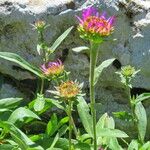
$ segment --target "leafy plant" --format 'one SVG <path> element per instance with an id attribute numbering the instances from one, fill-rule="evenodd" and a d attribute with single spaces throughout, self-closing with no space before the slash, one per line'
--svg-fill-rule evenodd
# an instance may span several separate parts
<path id="1" fill-rule="evenodd" d="M 115 117 L 127 122 L 128 121 L 133 123 L 136 127 L 138 131 L 138 135 L 136 139 L 132 139 L 123 131 L 115 128 L 115 120 L 109 114 L 105 113 L 97 120 L 96 110 L 95 106 L 97 105 L 95 98 L 96 93 L 95 88 L 104 69 L 108 68 L 113 63 L 116 58 L 112 58 L 104 61 L 100 64 L 97 64 L 99 49 L 102 42 L 107 41 L 107 37 L 113 33 L 114 27 L 114 17 L 106 18 L 105 13 L 100 15 L 96 8 L 92 7 L 89 7 L 83 11 L 83 18 L 76 16 L 79 20 L 79 24 L 77 28 L 80 34 L 80 37 L 89 42 L 90 46 L 82 46 L 71 49 L 75 52 L 87 52 L 90 56 L 89 79 L 89 94 L 90 103 L 88 104 L 84 97 L 85 96 L 82 92 L 83 83 L 79 84 L 77 80 L 73 81 L 70 76 L 70 72 L 67 72 L 63 62 L 59 59 L 52 61 L 51 56 L 65 39 L 73 29 L 73 27 L 69 28 L 58 37 L 50 47 L 45 40 L 44 37 L 45 28 L 50 27 L 45 22 L 40 20 L 36 21 L 34 25 L 32 25 L 38 34 L 37 52 L 40 56 L 42 61 L 43 61 L 41 66 L 34 66 L 20 56 L 16 54 L 8 52 L 0 52 L 0 57 L 14 63 L 16 63 L 26 70 L 37 76 L 40 81 L 40 85 L 35 95 L 37 96 L 26 106 L 21 106 L 22 98 L 6 98 L 0 100 L 0 149 L 5 150 L 150 150 L 150 141 L 145 141 L 146 130 L 147 126 L 147 118 L 145 109 L 142 103 L 144 101 L 150 99 L 150 93 L 144 93 L 140 95 L 131 96 L 132 80 L 140 70 L 136 70 L 132 67 L 130 65 L 122 67 L 120 72 L 116 72 L 121 76 L 121 81 L 125 87 L 126 91 L 127 91 L 131 110 L 130 112 L 122 111 L 113 113 Z M 55 88 L 47 90 L 45 95 L 45 82 L 50 83 Z M 74 117 L 76 114 L 79 118 L 78 119 Z M 122 141 L 125 145 L 121 145 Z"/>

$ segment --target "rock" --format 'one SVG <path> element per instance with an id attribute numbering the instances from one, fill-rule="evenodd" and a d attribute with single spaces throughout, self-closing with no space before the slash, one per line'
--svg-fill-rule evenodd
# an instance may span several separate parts
<path id="1" fill-rule="evenodd" d="M 0 89 L 0 99 L 5 98 L 14 97 L 18 97 L 23 98 L 26 96 L 24 94 L 20 92 L 17 88 L 14 87 L 10 84 L 5 84 L 7 83 L 3 84 L 1 88 Z"/>
<path id="2" fill-rule="evenodd" d="M 81 82 L 85 82 L 83 91 L 87 93 L 88 98 L 89 88 L 88 78 L 89 72 L 88 70 L 89 66 L 89 57 L 87 53 L 76 54 L 70 50 L 73 48 L 82 45 L 87 45 L 86 42 L 79 38 L 79 35 L 76 31 L 77 22 L 75 16 L 77 14 L 79 15 L 84 8 L 91 3 L 94 3 L 99 6 L 101 11 L 106 10 L 109 15 L 116 15 L 116 25 L 114 33 L 111 37 L 111 39 L 100 46 L 98 64 L 109 58 L 115 57 L 116 59 L 115 63 L 102 73 L 102 75 L 96 87 L 96 100 L 103 104 L 102 110 L 98 107 L 99 115 L 105 111 L 111 112 L 121 110 L 125 110 L 129 109 L 127 95 L 123 86 L 120 82 L 120 78 L 115 74 L 122 66 L 130 64 L 136 68 L 141 70 L 133 81 L 133 87 L 146 91 L 150 91 L 150 58 L 149 60 L 150 52 L 150 41 L 149 43 L 150 35 L 150 1 L 132 0 L 133 1 L 125 0 L 93 0 L 89 1 L 75 0 L 52 0 L 49 4 L 49 0 L 0 0 L 0 51 L 5 51 L 17 53 L 32 64 L 36 66 L 40 66 L 42 62 L 36 50 L 37 38 L 37 33 L 32 28 L 30 24 L 35 22 L 35 20 L 41 19 L 46 21 L 51 26 L 46 29 L 45 36 L 46 41 L 51 45 L 54 40 L 63 32 L 72 25 L 76 26 L 72 32 L 58 49 L 54 57 L 57 58 L 61 58 L 64 62 L 67 71 L 72 71 L 71 76 L 73 80 L 77 79 Z M 22 69 L 18 65 L 2 59 L 0 59 L 0 72 L 18 80 L 35 79 L 34 75 Z"/>

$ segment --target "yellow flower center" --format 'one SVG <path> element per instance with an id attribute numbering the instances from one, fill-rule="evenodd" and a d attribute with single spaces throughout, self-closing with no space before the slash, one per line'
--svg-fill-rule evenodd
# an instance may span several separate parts
<path id="1" fill-rule="evenodd" d="M 61 97 L 68 98 L 72 98 L 78 95 L 80 91 L 80 87 L 79 89 L 78 84 L 72 81 L 68 81 L 63 83 L 58 87 L 58 90 L 60 94 Z"/>

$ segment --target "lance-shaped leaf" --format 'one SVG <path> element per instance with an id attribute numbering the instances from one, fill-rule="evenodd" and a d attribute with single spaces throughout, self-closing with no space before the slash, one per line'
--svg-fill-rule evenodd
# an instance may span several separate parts
<path id="1" fill-rule="evenodd" d="M 18 147 L 8 144 L 1 144 L 0 147 L 1 150 L 12 150 L 17 148 Z"/>
<path id="2" fill-rule="evenodd" d="M 119 144 L 117 140 L 117 138 L 110 138 L 109 144 L 109 148 L 112 150 L 123 150 L 123 149 Z"/>
<path id="3" fill-rule="evenodd" d="M 138 146 L 139 144 L 137 140 L 132 140 L 130 144 L 129 145 L 128 150 L 138 150 Z"/>
<path id="4" fill-rule="evenodd" d="M 22 102 L 22 98 L 6 98 L 4 99 L 0 99 L 0 109 L 9 108 L 15 108 L 20 102 L 21 100 Z"/>
<path id="5" fill-rule="evenodd" d="M 95 74 L 94 81 L 94 85 L 97 83 L 98 79 L 100 76 L 103 70 L 112 64 L 115 59 L 116 58 L 112 58 L 112 59 L 105 60 L 105 61 L 101 63 L 98 67 L 95 68 Z"/>
<path id="6" fill-rule="evenodd" d="M 90 114 L 90 110 L 88 105 L 84 99 L 83 97 L 78 97 L 78 102 L 77 109 L 82 123 L 87 133 L 92 137 L 93 135 L 93 129 L 92 126 L 93 128 L 92 116 Z"/>
<path id="7" fill-rule="evenodd" d="M 51 148 L 46 149 L 49 150 L 53 150 L 55 145 L 57 142 L 59 138 L 59 134 L 57 133 L 50 147 Z"/>
<path id="8" fill-rule="evenodd" d="M 50 48 L 53 52 L 56 50 L 56 49 L 68 35 L 71 31 L 73 28 L 73 26 L 72 26 L 66 30 L 63 34 L 59 36 Z"/>
<path id="9" fill-rule="evenodd" d="M 30 149 L 39 150 L 44 150 L 41 146 L 35 145 L 37 144 L 33 142 L 27 137 L 28 136 L 24 133 L 13 124 L 9 122 L 0 121 L 0 127 L 2 128 L 9 133 L 10 133 L 10 134 L 14 141 L 18 144 L 19 148 L 21 148 L 21 150 L 26 150 Z"/>
<path id="10" fill-rule="evenodd" d="M 104 137 L 115 137 L 122 138 L 126 138 L 129 136 L 124 132 L 122 131 L 117 129 L 103 128 L 98 128 L 97 131 L 98 134 L 99 132 L 99 136 Z"/>
<path id="11" fill-rule="evenodd" d="M 9 122 L 14 123 L 18 120 L 21 120 L 22 121 L 25 117 L 39 119 L 40 121 L 40 118 L 34 113 L 30 110 L 23 107 L 19 107 L 21 108 L 16 109 L 10 116 L 8 120 Z"/>
<path id="12" fill-rule="evenodd" d="M 149 150 L 150 148 L 150 141 L 147 142 L 143 145 L 142 146 L 139 150 Z"/>
<path id="13" fill-rule="evenodd" d="M 40 111 L 44 108 L 45 104 L 45 99 L 43 95 L 37 94 L 37 97 L 34 102 L 34 106 L 33 106 L 35 111 Z"/>
<path id="14" fill-rule="evenodd" d="M 150 93 L 144 93 L 140 95 L 135 99 L 135 103 L 142 102 L 142 101 L 150 99 Z"/>
<path id="15" fill-rule="evenodd" d="M 108 115 L 107 113 L 106 113 L 102 115 L 99 119 L 96 125 L 96 130 L 98 130 L 98 128 L 105 128 L 105 126 Z"/>
<path id="16" fill-rule="evenodd" d="M 135 113 L 138 120 L 137 119 L 138 123 L 138 130 L 139 136 L 141 141 L 143 142 L 145 137 L 147 125 L 147 118 L 145 109 L 142 104 L 141 102 L 140 102 L 136 104 L 135 109 Z"/>
<path id="17" fill-rule="evenodd" d="M 0 57 L 4 59 L 8 60 L 12 62 L 14 62 L 18 64 L 25 69 L 40 77 L 43 77 L 42 71 L 29 63 L 21 57 L 18 55 L 14 53 L 6 52 L 0 52 Z"/>
<path id="18" fill-rule="evenodd" d="M 79 46 L 81 47 L 77 47 L 72 49 L 73 51 L 78 53 L 82 51 L 89 50 L 89 48 L 85 46 Z"/>

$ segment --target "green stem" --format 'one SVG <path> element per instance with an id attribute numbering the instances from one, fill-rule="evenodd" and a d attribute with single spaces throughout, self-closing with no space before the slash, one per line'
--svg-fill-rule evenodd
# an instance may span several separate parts
<path id="1" fill-rule="evenodd" d="M 135 104 L 133 102 L 134 99 L 132 99 L 131 94 L 131 90 L 129 86 L 128 85 L 129 83 L 126 84 L 126 85 L 129 97 L 131 110 L 133 121 L 135 127 L 136 125 L 137 130 L 138 130 L 138 126 L 137 119 L 135 112 Z M 138 134 L 138 138 L 141 143 L 143 143 L 143 141 L 139 133 L 138 131 Z"/>
<path id="2" fill-rule="evenodd" d="M 93 132 L 94 138 L 93 136 L 94 140 L 94 150 L 97 150 L 97 142 L 96 127 L 96 117 L 95 102 L 95 95 L 94 80 L 94 74 L 96 65 L 98 52 L 98 48 L 99 44 L 95 43 L 91 43 L 90 56 L 90 99 L 91 111 L 93 122 Z"/>
<path id="3" fill-rule="evenodd" d="M 78 134 L 77 129 L 74 122 L 72 115 L 71 114 L 71 118 L 73 129 L 74 133 L 76 137 L 77 140 L 78 138 Z"/>
<path id="4" fill-rule="evenodd" d="M 71 113 L 72 103 L 70 99 L 69 101 L 68 110 L 69 124 L 69 149 L 67 150 L 71 150 L 72 144 L 71 140 L 72 136 L 72 120 Z"/>
<path id="5" fill-rule="evenodd" d="M 43 94 L 44 84 L 44 79 L 42 77 L 41 81 L 41 85 L 40 94 Z"/>
<path id="6" fill-rule="evenodd" d="M 78 139 L 78 132 L 76 126 L 74 122 L 74 120 L 72 116 L 72 113 L 71 115 L 71 122 L 75 136 L 76 136 L 76 139 Z M 68 111 L 65 111 L 68 116 L 69 116 Z M 66 103 L 65 104 L 66 106 Z"/>
<path id="7" fill-rule="evenodd" d="M 3 140 L 6 134 L 4 130 L 2 130 L 0 137 L 1 140 Z"/>
<path id="8" fill-rule="evenodd" d="M 43 33 L 43 29 L 42 31 L 38 31 L 38 41 L 41 45 L 42 44 L 43 58 L 44 63 L 47 63 L 49 58 L 49 57 L 45 48 L 44 38 Z"/>

